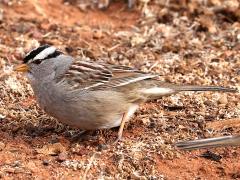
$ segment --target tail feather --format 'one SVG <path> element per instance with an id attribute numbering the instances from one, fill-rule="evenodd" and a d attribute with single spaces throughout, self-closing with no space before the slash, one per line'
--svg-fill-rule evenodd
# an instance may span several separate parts
<path id="1" fill-rule="evenodd" d="M 237 136 L 228 136 L 213 138 L 203 139 L 187 141 L 181 141 L 175 144 L 179 149 L 188 150 L 198 149 L 205 148 L 223 147 L 228 146 L 240 146 L 240 135 L 235 135 Z"/>
<path id="2" fill-rule="evenodd" d="M 182 86 L 176 86 L 173 88 L 177 91 L 215 91 L 230 92 L 238 92 L 238 90 L 234 88 L 223 87 L 219 86 L 202 86 L 188 85 L 184 85 Z"/>
<path id="3" fill-rule="evenodd" d="M 178 93 L 178 92 L 189 91 L 215 91 L 226 92 L 230 92 L 234 93 L 238 92 L 238 90 L 234 88 L 223 87 L 219 86 L 207 86 L 189 85 L 176 85 L 167 83 L 157 82 L 156 84 L 156 82 L 153 84 L 146 84 L 146 86 L 141 90 L 143 94 L 145 94 L 149 96 L 150 98 L 155 99 L 160 97 Z"/>

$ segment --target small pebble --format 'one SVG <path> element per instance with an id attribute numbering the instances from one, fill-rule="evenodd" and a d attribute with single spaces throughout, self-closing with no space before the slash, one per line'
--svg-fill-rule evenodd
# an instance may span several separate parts
<path id="1" fill-rule="evenodd" d="M 59 143 L 59 139 L 58 136 L 54 135 L 52 135 L 50 142 L 52 144 Z"/>
<path id="2" fill-rule="evenodd" d="M 0 9 L 0 22 L 4 21 L 3 20 L 3 11 L 4 10 Z"/>
<path id="3" fill-rule="evenodd" d="M 93 38 L 96 39 L 101 39 L 103 36 L 103 32 L 99 30 L 95 30 L 94 32 L 93 30 Z"/>
<path id="4" fill-rule="evenodd" d="M 0 120 L 4 119 L 6 116 L 2 114 L 0 114 Z"/>
<path id="5" fill-rule="evenodd" d="M 207 100 L 203 103 L 207 106 L 209 106 L 213 104 L 213 102 L 209 100 Z"/>
<path id="6" fill-rule="evenodd" d="M 98 147 L 98 151 L 106 150 L 108 148 L 107 145 L 103 144 L 99 144 Z"/>
<path id="7" fill-rule="evenodd" d="M 187 129 L 185 126 L 181 125 L 179 125 L 178 128 L 181 129 Z"/>
<path id="8" fill-rule="evenodd" d="M 1 151 L 5 148 L 5 144 L 2 142 L 0 142 L 0 151 Z"/>
<path id="9" fill-rule="evenodd" d="M 146 117 L 144 118 L 142 118 L 142 123 L 147 126 L 151 123 L 150 118 Z"/>
<path id="10" fill-rule="evenodd" d="M 8 173 L 14 173 L 15 171 L 15 169 L 13 168 L 5 168 L 4 171 Z"/>
<path id="11" fill-rule="evenodd" d="M 14 172 L 15 174 L 20 173 L 24 173 L 26 171 L 22 168 L 15 168 Z"/>
<path id="12" fill-rule="evenodd" d="M 20 161 L 16 161 L 11 165 L 14 167 L 20 167 L 21 166 L 21 162 Z"/>
<path id="13" fill-rule="evenodd" d="M 42 162 L 44 166 L 48 166 L 49 165 L 49 161 L 47 160 L 43 160 L 43 162 Z"/>
<path id="14" fill-rule="evenodd" d="M 226 105 L 228 102 L 227 95 L 221 95 L 221 96 L 218 100 L 219 104 L 221 104 Z"/>
<path id="15" fill-rule="evenodd" d="M 68 156 L 67 153 L 63 152 L 59 154 L 57 158 L 57 159 L 58 162 L 62 162 L 66 160 L 67 160 Z"/>

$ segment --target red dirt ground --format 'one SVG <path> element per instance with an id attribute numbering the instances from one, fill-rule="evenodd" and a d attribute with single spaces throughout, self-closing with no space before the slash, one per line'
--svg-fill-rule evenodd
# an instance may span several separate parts
<path id="1" fill-rule="evenodd" d="M 207 93 L 203 95 L 195 94 L 180 95 L 183 105 L 179 105 L 182 110 L 172 111 L 164 107 L 177 99 L 165 98 L 160 102 L 154 102 L 144 105 L 125 129 L 124 134 L 124 141 L 113 147 L 105 147 L 105 144 L 111 141 L 116 137 L 117 131 L 113 129 L 101 131 L 91 132 L 95 139 L 88 138 L 73 140 L 69 132 L 76 132 L 58 123 L 46 115 L 38 108 L 25 78 L 15 73 L 14 78 L 19 80 L 20 85 L 16 91 L 7 89 L 5 85 L 0 84 L 2 90 L 0 115 L 6 115 L 6 118 L 1 118 L 0 139 L 0 176 L 5 179 L 34 179 L 75 179 L 86 178 L 95 179 L 99 178 L 108 179 L 199 179 L 240 179 L 240 148 L 221 148 L 210 150 L 223 158 L 217 162 L 199 156 L 207 150 L 199 150 L 188 152 L 177 150 L 171 145 L 179 139 L 192 139 L 198 135 L 203 135 L 207 133 L 198 123 L 205 123 L 205 121 L 196 123 L 190 120 L 197 115 L 201 115 L 201 108 L 205 107 L 203 118 L 208 120 L 239 118 L 239 95 L 228 95 L 228 101 L 226 106 L 212 102 L 205 103 L 210 99 L 214 99 L 214 94 Z M 92 51 L 95 57 L 101 57 L 105 58 L 115 51 L 123 53 L 127 52 L 130 47 L 124 45 L 125 41 L 120 41 L 113 33 L 130 31 L 135 27 L 140 27 L 140 21 L 143 17 L 141 9 L 127 10 L 124 2 L 115 2 L 105 11 L 95 9 L 84 12 L 75 6 L 65 5 L 60 0 L 28 1 L 13 2 L 13 6 L 2 2 L 0 7 L 3 11 L 3 18 L 0 25 L 1 60 L 5 63 L 16 64 L 25 51 L 29 49 L 34 43 L 33 39 L 41 43 L 50 43 L 60 47 L 73 47 L 68 52 L 73 55 L 79 55 L 78 46 Z M 198 83 L 203 83 L 205 78 L 201 76 L 201 60 L 193 62 L 189 60 L 190 66 L 186 66 L 185 62 L 178 61 L 175 68 L 168 67 L 170 74 L 163 72 L 159 69 L 152 66 L 155 62 L 143 47 L 139 49 L 145 57 L 138 61 L 137 56 L 132 60 L 117 61 L 117 63 L 135 66 L 143 70 L 150 65 L 152 70 L 165 76 L 172 81 L 178 82 L 178 78 L 174 77 L 171 73 L 186 74 L 188 81 L 180 78 L 179 82 Z M 209 74 L 205 76 L 215 78 L 214 74 L 223 73 L 230 78 L 235 76 L 231 68 L 226 68 L 224 72 L 210 67 Z M 237 133 L 240 129 L 230 129 L 216 132 L 216 135 L 233 133 Z M 169 40 L 169 44 L 165 44 L 165 49 L 160 53 L 165 53 L 170 46 L 174 45 L 174 40 Z M 225 52 L 230 59 L 238 49 L 233 49 Z M 201 77 L 190 78 L 192 70 Z M 239 62 L 235 61 L 232 67 L 239 68 Z M 204 104 L 198 104 L 197 99 L 204 99 Z M 196 134 L 189 129 L 195 126 L 197 130 Z M 225 67 L 224 60 L 216 61 Z M 228 79 L 223 79 L 222 84 L 227 85 Z M 239 79 L 235 80 L 235 86 L 239 87 Z M 191 49 L 187 45 L 180 48 Z M 213 50 L 217 54 L 223 50 Z M 223 115 L 232 112 L 228 117 Z M 145 62 L 146 57 L 151 60 Z M 238 22 L 235 27 L 240 27 Z M 161 61 L 157 63 L 169 63 Z M 167 118 L 167 123 L 163 120 Z"/>

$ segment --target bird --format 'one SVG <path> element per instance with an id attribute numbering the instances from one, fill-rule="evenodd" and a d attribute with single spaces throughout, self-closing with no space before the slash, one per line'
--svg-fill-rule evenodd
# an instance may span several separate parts
<path id="1" fill-rule="evenodd" d="M 90 60 L 84 61 L 82 57 L 73 57 L 64 53 L 54 46 L 46 44 L 38 47 L 27 53 L 23 59 L 23 63 L 14 68 L 15 72 L 24 72 L 29 80 L 39 106 L 48 114 L 61 122 L 70 126 L 84 130 L 108 129 L 115 127 L 119 127 L 117 140 L 121 139 L 125 123 L 130 119 L 138 108 L 140 104 L 166 96 L 185 91 L 210 91 L 237 92 L 237 89 L 233 88 L 214 86 L 182 85 L 178 85 L 165 82 L 159 80 L 159 75 L 152 73 L 146 73 L 134 68 L 126 66 L 110 64 L 98 61 Z"/>
<path id="2" fill-rule="evenodd" d="M 184 150 L 190 150 L 206 148 L 214 148 L 218 147 L 233 146 L 240 146 L 240 135 L 235 135 L 233 136 L 226 136 L 211 138 L 201 139 L 186 141 L 182 141 L 178 142 L 175 144 L 177 148 Z"/>

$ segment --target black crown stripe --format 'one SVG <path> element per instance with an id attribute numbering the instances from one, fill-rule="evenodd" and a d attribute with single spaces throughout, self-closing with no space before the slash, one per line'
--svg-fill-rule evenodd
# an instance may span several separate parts
<path id="1" fill-rule="evenodd" d="M 39 47 L 35 49 L 34 49 L 26 55 L 24 59 L 23 60 L 24 63 L 28 63 L 28 61 L 32 59 L 45 49 L 51 46 L 49 45 L 43 45 Z"/>

